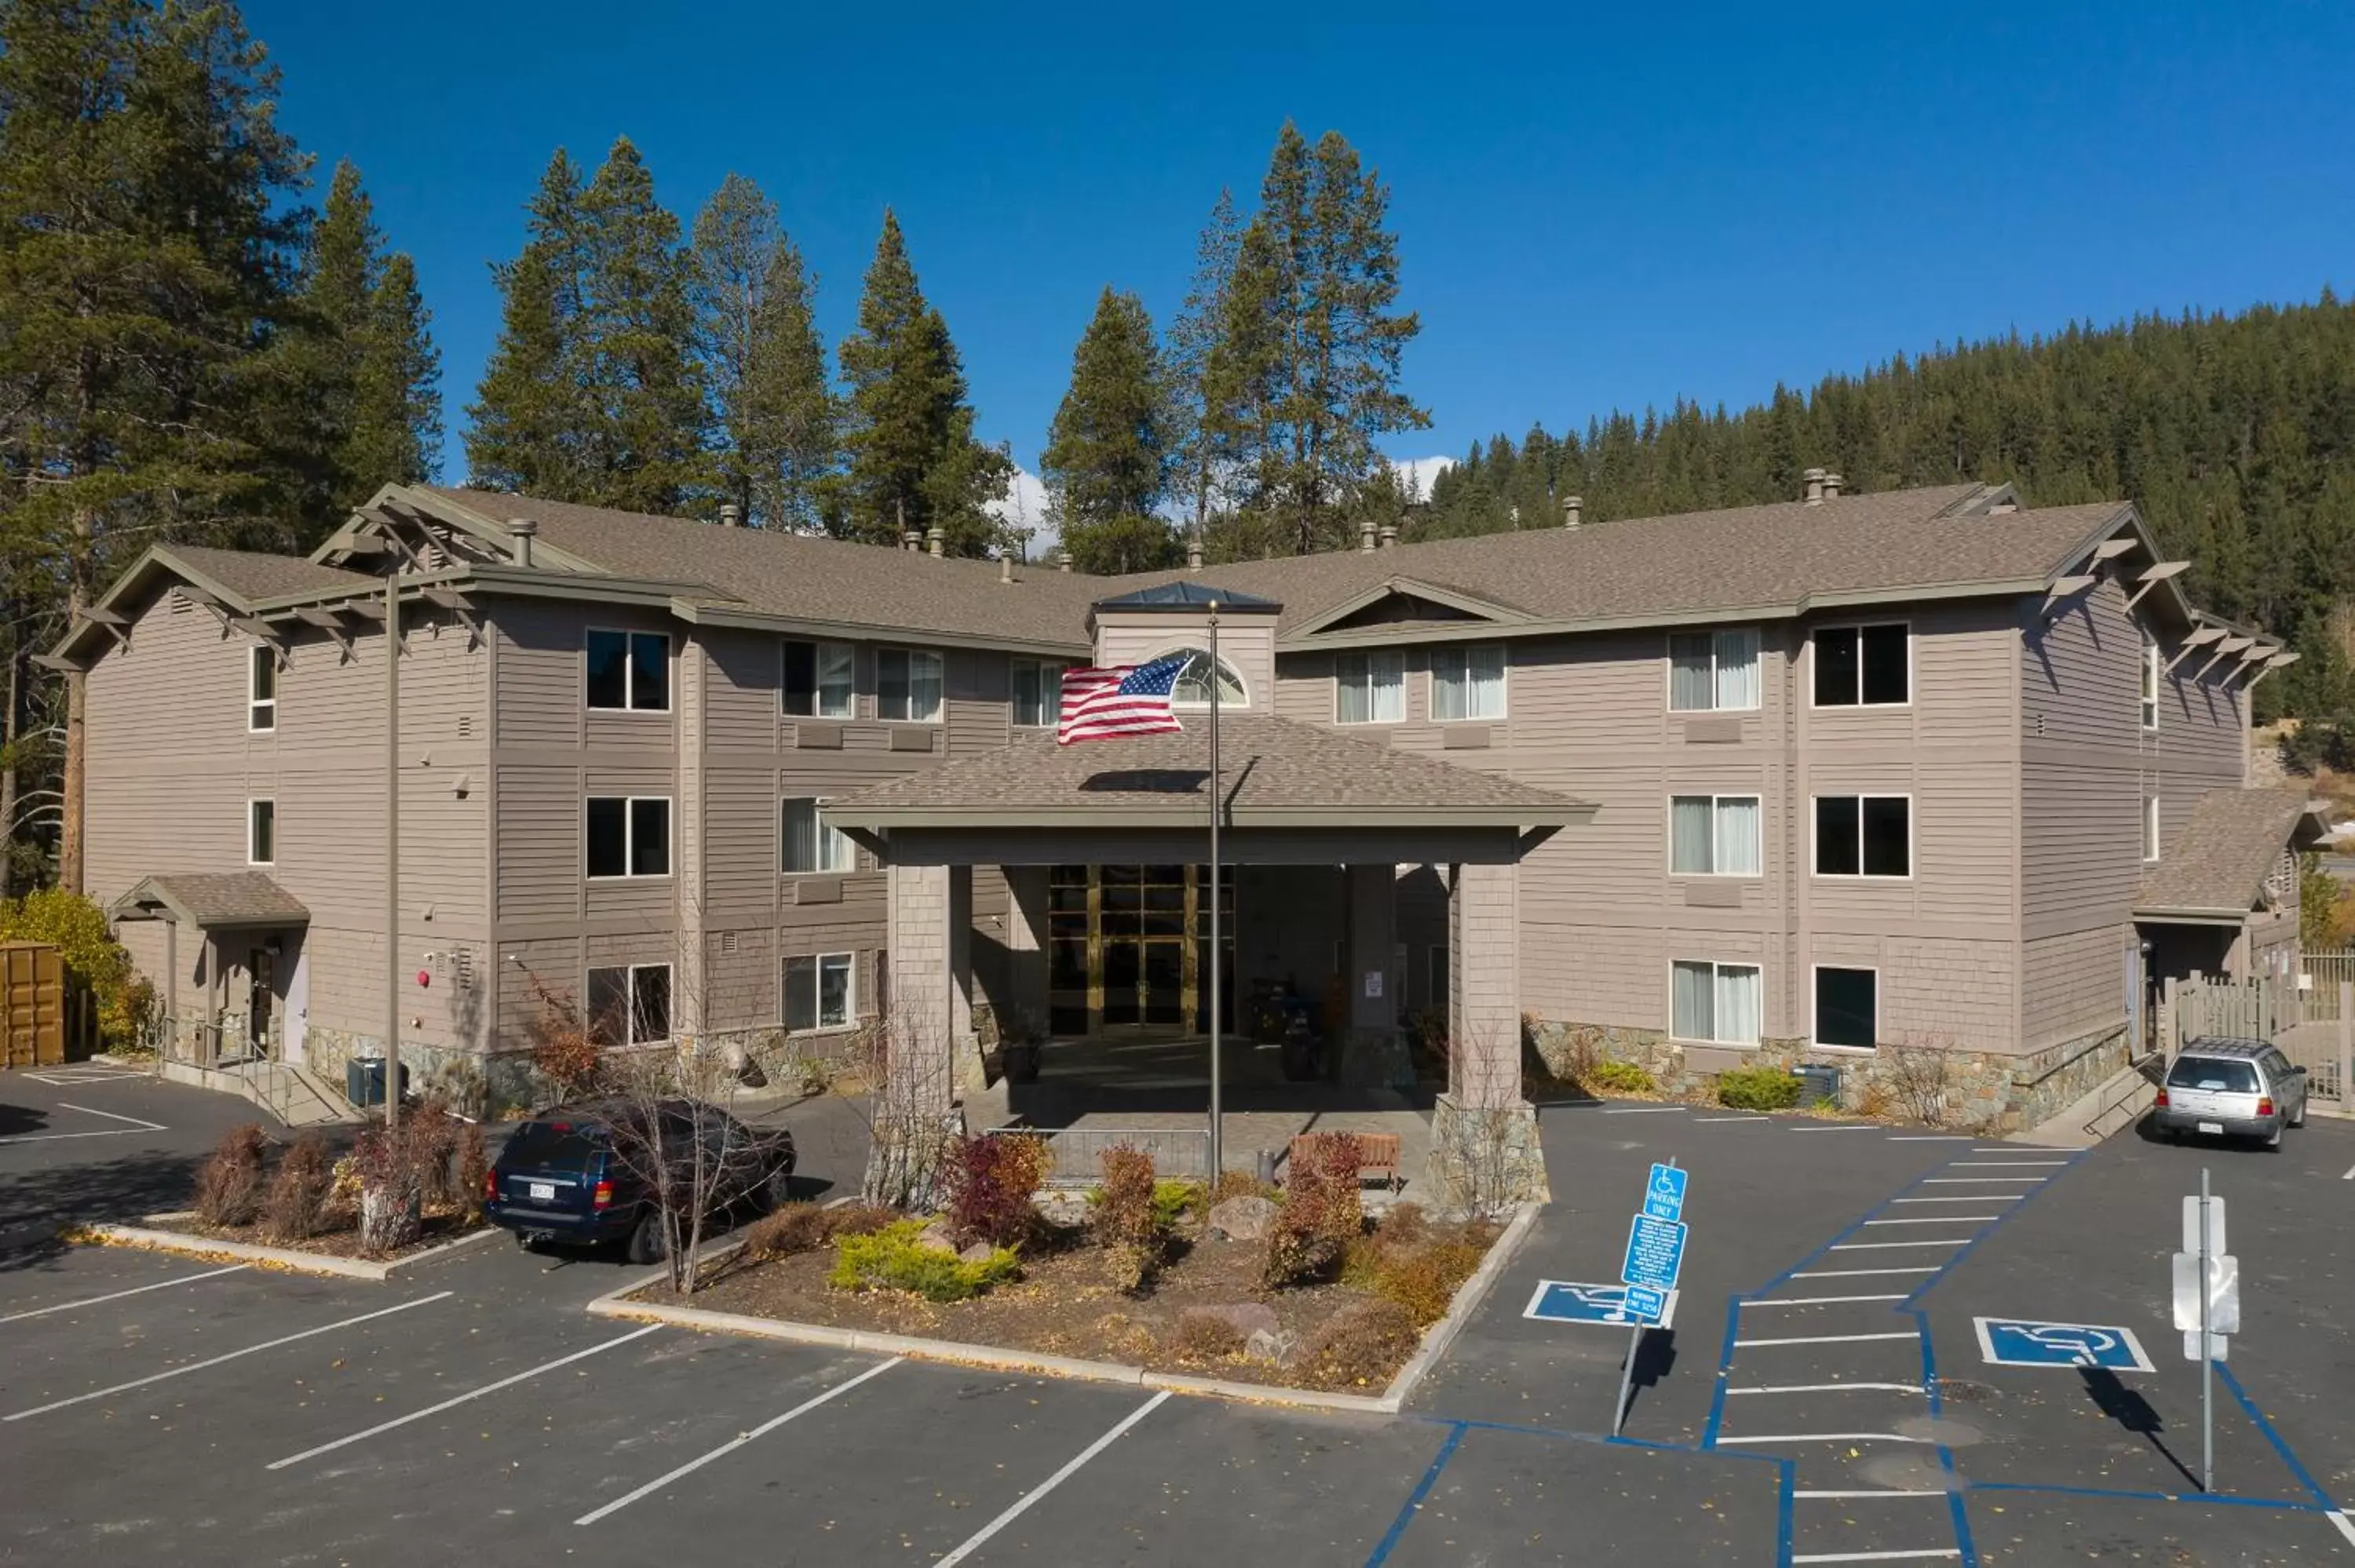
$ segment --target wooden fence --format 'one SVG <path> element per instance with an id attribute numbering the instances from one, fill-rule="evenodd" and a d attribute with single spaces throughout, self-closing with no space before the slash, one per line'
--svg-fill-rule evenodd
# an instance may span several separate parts
<path id="1" fill-rule="evenodd" d="M 47 1065 L 89 1057 L 96 1044 L 96 1013 L 92 995 L 66 968 L 59 948 L 32 942 L 0 942 L 0 1068 Z"/>
<path id="2" fill-rule="evenodd" d="M 2319 975 L 2300 983 L 2264 979 L 2244 981 L 2203 978 L 2167 981 L 2161 1006 L 2161 1043 L 2170 1057 L 2194 1038 L 2230 1037 L 2269 1041 L 2278 1045 L 2293 1063 L 2307 1068 L 2310 1109 L 2322 1114 L 2355 1115 L 2355 975 L 2326 984 Z"/>

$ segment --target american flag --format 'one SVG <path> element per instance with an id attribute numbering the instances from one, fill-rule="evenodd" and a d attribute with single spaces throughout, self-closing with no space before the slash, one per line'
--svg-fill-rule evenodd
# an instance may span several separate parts
<path id="1" fill-rule="evenodd" d="M 1060 746 L 1092 739 L 1175 732 L 1182 729 L 1172 709 L 1172 692 L 1193 655 L 1180 652 L 1137 666 L 1068 668 L 1062 676 L 1057 739 Z"/>

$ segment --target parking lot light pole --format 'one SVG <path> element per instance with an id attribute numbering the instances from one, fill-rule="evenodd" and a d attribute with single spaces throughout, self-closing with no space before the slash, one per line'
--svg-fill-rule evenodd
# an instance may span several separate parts
<path id="1" fill-rule="evenodd" d="M 385 688 L 387 742 L 386 875 L 387 972 L 384 1106 L 387 1128 L 398 1126 L 400 1063 L 399 1037 L 402 995 L 399 924 L 400 776 L 399 671 L 400 636 L 398 565 L 394 564 L 386 577 L 384 613 L 387 656 Z"/>
<path id="2" fill-rule="evenodd" d="M 2200 1189 L 2198 1276 L 2200 1286 L 2200 1345 L 2202 1373 L 2202 1447 L 2201 1489 L 2204 1493 L 2213 1493 L 2213 1423 L 2212 1416 L 2213 1347 L 2211 1336 L 2211 1307 L 2210 1172 L 2203 1165 Z"/>
<path id="3" fill-rule="evenodd" d="M 1208 616 L 1209 671 L 1209 1094 L 1208 1138 L 1208 1175 L 1214 1192 L 1222 1170 L 1221 1064 L 1222 939 L 1220 907 L 1220 674 L 1217 601 L 1210 600 Z"/>

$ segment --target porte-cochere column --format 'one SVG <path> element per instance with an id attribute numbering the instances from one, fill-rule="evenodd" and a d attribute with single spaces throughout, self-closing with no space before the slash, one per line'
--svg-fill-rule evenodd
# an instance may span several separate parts
<path id="1" fill-rule="evenodd" d="M 1518 982 L 1519 931 L 1517 864 L 1464 863 L 1452 867 L 1449 878 L 1449 1084 L 1433 1108 L 1433 1141 L 1424 1179 L 1435 1207 L 1494 1212 L 1514 1202 L 1548 1195 L 1534 1108 L 1521 1095 L 1521 1012 Z"/>

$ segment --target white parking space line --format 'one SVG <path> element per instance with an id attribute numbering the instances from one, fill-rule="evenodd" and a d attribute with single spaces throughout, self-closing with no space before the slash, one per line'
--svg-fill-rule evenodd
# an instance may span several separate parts
<path id="1" fill-rule="evenodd" d="M 1727 1389 L 1728 1394 L 1767 1394 L 1865 1391 L 1886 1391 L 1924 1395 L 1925 1391 L 1919 1385 L 1883 1382 L 1851 1382 L 1799 1385 L 1771 1385 Z"/>
<path id="2" fill-rule="evenodd" d="M 1926 1266 L 1798 1272 L 1790 1276 L 1792 1279 L 1809 1278 L 1857 1277 L 1871 1276 L 1909 1276 L 1939 1273 L 1939 1267 Z"/>
<path id="3" fill-rule="evenodd" d="M 896 1357 L 880 1362 L 701 1456 L 574 1520 L 577 1526 L 587 1526 L 669 1486 L 673 1482 L 740 1448 L 902 1362 L 905 1358 Z"/>
<path id="4" fill-rule="evenodd" d="M 2355 1181 L 2355 1168 L 2350 1168 L 2344 1175 L 2341 1179 L 2343 1180 Z"/>
<path id="5" fill-rule="evenodd" d="M 93 1297 L 0 1317 L 0 1324 L 4 1324 L 105 1303 L 152 1291 L 173 1287 L 249 1269 L 251 1265 L 239 1264 Z"/>
<path id="6" fill-rule="evenodd" d="M 2355 1522 L 2350 1522 L 2349 1514 L 2339 1510 L 2328 1510 L 2327 1516 L 2344 1537 L 2355 1543 Z M 2350 1171 L 2349 1176 L 2355 1179 L 2355 1171 Z"/>
<path id="7" fill-rule="evenodd" d="M 267 1470 L 277 1471 L 436 1414 L 549 1372 L 579 1361 L 659 1330 L 663 1324 L 652 1324 L 551 1361 L 509 1376 L 425 1408 L 273 1462 L 265 1467 Z"/>
<path id="8" fill-rule="evenodd" d="M 1746 1298 L 1737 1304 L 1743 1308 L 1804 1306 L 1892 1301 L 1905 1299 L 1905 1295 L 1896 1294 L 1787 1298 Z"/>
<path id="9" fill-rule="evenodd" d="M 1923 1444 L 1934 1442 L 1934 1438 L 1885 1433 L 1856 1432 L 1808 1433 L 1731 1436 L 1721 1435 L 1717 1440 L 1721 1444 L 1767 1444 L 1771 1443 L 1885 1441 Z"/>
<path id="10" fill-rule="evenodd" d="M 1874 1551 L 1849 1552 L 1796 1554 L 1789 1560 L 1795 1564 L 1803 1563 L 1948 1559 L 1960 1559 L 1961 1553 L 1958 1548 Z"/>
<path id="11" fill-rule="evenodd" d="M 1949 1168 L 1956 1169 L 2056 1169 L 2065 1167 L 2071 1161 L 2036 1160 L 1956 1160 Z"/>
<path id="12" fill-rule="evenodd" d="M 1863 1222 L 1868 1226 L 1884 1226 L 1989 1222 L 1998 1219 L 2000 1215 L 1965 1215 L 1954 1214 L 1934 1216 L 1877 1220 Z"/>
<path id="13" fill-rule="evenodd" d="M 1890 1200 L 1892 1203 L 1916 1204 L 1932 1203 L 1962 1203 L 2019 1201 L 2027 1194 L 2019 1193 L 1987 1194 L 1901 1198 Z"/>
<path id="14" fill-rule="evenodd" d="M 1060 1468 L 1042 1484 L 1029 1491 L 948 1554 L 937 1560 L 932 1568 L 953 1568 L 1013 1520 L 1126 1433 L 1172 1395 L 1168 1389 L 1157 1393 Z"/>
<path id="15" fill-rule="evenodd" d="M 449 1298 L 453 1293 L 448 1290 L 276 1339 L 184 1366 L 0 1417 L 0 1422 L 13 1422 L 154 1384 L 172 1378 L 208 1369 L 252 1354 Z"/>
<path id="16" fill-rule="evenodd" d="M 1697 1124 L 1709 1124 L 1747 1122 L 1761 1122 L 1771 1121 L 1771 1118 L 1761 1115 L 1745 1115 L 1742 1116 L 1700 1118 L 1694 1118 Z"/>
<path id="17" fill-rule="evenodd" d="M 1793 1497 L 1800 1499 L 1838 1499 L 1947 1498 L 1951 1493 L 1938 1489 L 1827 1489 L 1808 1490 L 1794 1490 Z"/>
<path id="18" fill-rule="evenodd" d="M 2040 1176 L 2008 1176 L 1986 1178 L 1925 1178 L 1923 1184 L 2040 1184 L 2051 1179 Z"/>
<path id="19" fill-rule="evenodd" d="M 1890 1141 L 1909 1142 L 1950 1141 L 1973 1141 L 1967 1135 L 1891 1135 Z"/>
<path id="20" fill-rule="evenodd" d="M 1737 1340 L 1733 1342 L 1737 1348 L 1789 1345 L 1801 1345 L 1903 1340 L 1918 1341 L 1919 1336 L 1915 1331 L 1902 1331 L 1810 1337 Z"/>
<path id="21" fill-rule="evenodd" d="M 1900 1242 L 1838 1244 L 1826 1250 L 1832 1252 L 1860 1250 L 1884 1250 L 1906 1247 L 1934 1246 L 1959 1247 L 1968 1245 L 1971 1237 Z"/>
<path id="22" fill-rule="evenodd" d="M 1801 1127 L 1793 1127 L 1790 1130 L 1802 1133 L 1817 1133 L 1881 1131 L 1880 1128 L 1873 1124 L 1859 1124 L 1855 1125 L 1840 1125 Z"/>
<path id="23" fill-rule="evenodd" d="M 73 1086 L 89 1084 L 99 1084 L 145 1077 L 149 1075 L 133 1072 L 69 1072 L 56 1074 L 29 1073 L 25 1075 L 29 1079 L 54 1086 Z"/>
<path id="24" fill-rule="evenodd" d="M 145 1119 L 64 1102 L 57 1102 L 59 1108 L 72 1110 L 113 1120 L 131 1124 L 137 1128 L 160 1131 L 168 1129 L 162 1125 Z"/>
<path id="25" fill-rule="evenodd" d="M 1607 1108 L 1602 1113 L 1608 1115 L 1672 1113 L 1684 1111 L 1686 1107 L 1679 1106 L 1649 1106 L 1646 1107 L 1628 1107 Z M 943 1559 L 943 1563 L 951 1560 Z"/>

